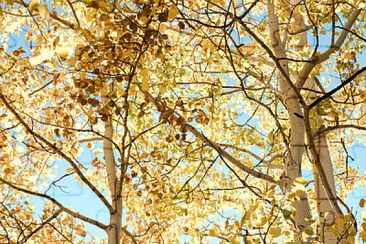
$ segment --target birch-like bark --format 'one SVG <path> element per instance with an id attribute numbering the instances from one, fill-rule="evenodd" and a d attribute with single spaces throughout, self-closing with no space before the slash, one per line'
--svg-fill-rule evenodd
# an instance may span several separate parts
<path id="1" fill-rule="evenodd" d="M 337 237 L 334 233 L 327 230 L 327 227 L 335 223 L 335 221 L 340 215 L 333 205 L 330 201 L 332 199 L 337 199 L 337 195 L 335 185 L 333 169 L 325 134 L 321 133 L 316 139 L 315 142 L 316 148 L 319 154 L 319 163 L 321 163 L 328 182 L 331 187 L 331 191 L 332 195 L 329 197 L 323 185 L 317 169 L 314 165 L 313 169 L 315 188 L 316 194 L 317 210 L 319 215 L 320 221 L 319 230 L 320 240 L 324 243 L 328 244 L 335 243 L 344 243 L 339 239 L 342 237 Z M 341 233 L 345 231 L 343 227 L 339 226 L 339 230 Z"/>
<path id="2" fill-rule="evenodd" d="M 308 138 L 308 140 L 314 140 L 315 148 L 315 152 L 312 153 L 313 159 L 312 169 L 314 177 L 317 210 L 319 217 L 319 227 L 318 232 L 320 241 L 327 244 L 336 243 L 343 243 L 347 235 L 347 228 L 344 226 L 338 226 L 339 236 L 327 228 L 335 222 L 337 218 L 342 217 L 343 215 L 337 203 L 337 196 L 334 177 L 334 173 L 328 145 L 326 137 L 324 133 L 319 133 L 319 136 L 315 138 Z M 348 31 L 343 30 L 334 45 L 330 47 L 327 51 L 317 57 L 315 62 L 306 63 L 298 75 L 296 83 L 297 87 L 306 87 L 311 89 L 320 91 L 319 87 L 315 87 L 314 80 L 309 77 L 310 72 L 316 65 L 321 63 L 328 59 L 330 55 L 339 49 L 344 42 L 348 34 Z M 361 10 L 355 10 L 351 15 L 345 25 L 350 30 L 353 24 L 359 15 Z M 315 115 L 316 117 L 310 119 L 317 121 L 321 121 L 322 119 L 320 115 Z M 316 93 L 310 92 L 310 97 L 316 97 Z M 313 128 L 313 130 L 321 130 L 323 126 L 319 128 Z M 325 175 L 325 179 L 322 179 L 321 174 Z M 323 172 L 319 172 L 320 168 Z M 326 182 L 328 186 L 324 186 Z M 330 188 L 327 191 L 326 187 Z"/>
<path id="3" fill-rule="evenodd" d="M 286 177 L 289 181 L 287 187 L 290 192 L 293 185 L 293 181 L 297 178 L 302 176 L 301 169 L 302 156 L 303 156 L 305 144 L 305 130 L 304 121 L 299 117 L 294 114 L 302 115 L 301 106 L 296 93 L 286 79 L 283 74 L 279 73 L 278 75 L 280 83 L 280 87 L 288 110 L 290 123 L 291 133 L 290 151 L 286 160 Z M 288 61 L 286 59 L 286 52 L 284 44 L 280 37 L 278 19 L 275 12 L 274 6 L 271 0 L 267 0 L 268 13 L 270 33 L 271 44 L 273 51 L 277 58 L 281 58 L 280 62 L 281 66 L 289 77 Z M 306 218 L 311 216 L 310 212 L 310 208 L 306 194 L 305 193 L 301 195 L 299 200 L 294 201 L 293 206 L 296 210 L 296 213 L 294 217 L 295 223 L 298 229 L 301 230 L 309 224 Z M 295 238 L 299 244 L 300 242 L 299 238 Z"/>
<path id="4" fill-rule="evenodd" d="M 113 131 L 112 116 L 110 115 L 107 120 L 104 124 L 105 133 L 104 134 L 105 138 L 103 140 L 104 157 L 106 165 L 107 176 L 109 189 L 111 194 L 113 211 L 110 214 L 110 223 L 107 229 L 108 239 L 108 244 L 119 244 L 121 241 L 122 219 L 122 198 L 119 192 L 117 173 L 116 170 L 117 170 L 114 157 L 112 139 L 113 141 Z"/>
<path id="5" fill-rule="evenodd" d="M 319 225 L 318 232 L 319 240 L 323 243 L 342 243 L 347 235 L 344 233 L 346 230 L 345 226 L 338 226 L 338 229 L 341 235 L 335 235 L 335 232 L 329 231 L 328 227 L 335 223 L 337 218 L 343 216 L 342 212 L 340 212 L 339 207 L 333 203 L 337 201 L 337 195 L 333 167 L 328 145 L 325 133 L 322 133 L 325 126 L 321 125 L 314 134 L 318 135 L 313 138 L 317 154 L 313 160 L 312 168 L 314 179 L 317 209 L 319 220 Z M 319 87 L 316 87 L 314 80 L 309 78 L 304 85 L 315 91 L 320 91 Z M 330 188 L 330 195 L 326 188 L 319 173 L 319 168 L 323 170 L 327 182 Z M 321 116 L 318 113 L 312 120 L 318 121 L 322 120 Z M 310 97 L 316 97 L 315 92 L 310 92 Z M 318 162 L 322 167 L 316 167 Z"/>

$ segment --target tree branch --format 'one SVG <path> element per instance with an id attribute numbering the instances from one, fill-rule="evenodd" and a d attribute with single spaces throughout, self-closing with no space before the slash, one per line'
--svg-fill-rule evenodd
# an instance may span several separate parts
<path id="1" fill-rule="evenodd" d="M 60 209 L 56 211 L 53 215 L 49 217 L 46 221 L 42 222 L 42 224 L 34 230 L 27 236 L 21 240 L 21 243 L 26 243 L 29 238 L 33 236 L 33 235 L 39 231 L 46 225 L 52 221 L 54 219 L 58 217 L 58 215 L 60 215 L 62 211 L 61 209 Z"/>
<path id="2" fill-rule="evenodd" d="M 338 86 L 322 96 L 309 105 L 308 108 L 309 111 L 318 104 L 322 101 L 330 97 L 335 93 L 352 81 L 359 75 L 365 71 L 366 69 L 366 67 L 363 67 L 352 75 Z"/>
<path id="3" fill-rule="evenodd" d="M 268 175 L 254 170 L 246 166 L 241 162 L 230 154 L 217 144 L 206 137 L 203 133 L 199 132 L 196 128 L 191 125 L 187 123 L 183 116 L 175 112 L 175 116 L 173 113 L 167 120 L 170 124 L 173 124 L 173 121 L 179 121 L 179 125 L 186 128 L 189 131 L 203 142 L 207 144 L 207 145 L 215 150 L 224 158 L 242 170 L 251 175 L 257 178 L 262 179 L 271 183 L 277 183 L 272 177 Z M 148 101 L 153 101 L 153 102 L 160 112 L 168 110 L 169 111 L 173 111 L 172 109 L 168 108 L 165 104 L 161 103 L 158 99 L 154 97 L 149 93 L 143 90 L 139 87 L 142 93 L 144 94 Z"/>
<path id="4" fill-rule="evenodd" d="M 356 20 L 361 12 L 361 8 L 353 12 L 349 19 L 346 23 L 344 28 L 345 28 L 340 34 L 335 44 L 330 47 L 323 53 L 319 55 L 315 55 L 309 59 L 315 61 L 310 63 L 306 63 L 302 69 L 299 73 L 298 79 L 295 83 L 296 87 L 303 87 L 304 84 L 308 77 L 310 73 L 316 65 L 321 63 L 328 59 L 330 55 L 340 49 L 340 48 L 343 44 L 349 32 L 348 30 L 352 27 L 353 24 Z"/>
<path id="5" fill-rule="evenodd" d="M 68 208 L 67 208 L 54 198 L 46 194 L 41 193 L 32 191 L 18 186 L 2 178 L 0 178 L 0 182 L 5 184 L 12 188 L 21 192 L 40 197 L 48 200 L 52 202 L 56 205 L 63 211 L 71 215 L 76 218 L 89 223 L 98 227 L 104 230 L 108 227 L 108 226 L 98 221 L 85 216 Z"/>
<path id="6" fill-rule="evenodd" d="M 53 144 L 45 138 L 37 133 L 29 127 L 29 126 L 20 116 L 16 111 L 9 103 L 1 91 L 0 92 L 0 99 L 2 100 L 5 105 L 10 111 L 24 127 L 30 134 L 37 138 L 44 143 L 49 147 L 52 149 L 69 163 L 78 175 L 83 182 L 93 191 L 104 204 L 108 209 L 111 212 L 113 212 L 113 208 L 107 200 L 99 190 L 85 177 L 75 162 L 62 151 L 55 145 Z"/>

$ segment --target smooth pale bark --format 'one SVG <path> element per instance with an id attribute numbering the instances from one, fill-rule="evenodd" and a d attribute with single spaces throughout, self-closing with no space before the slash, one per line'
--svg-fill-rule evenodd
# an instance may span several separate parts
<path id="1" fill-rule="evenodd" d="M 344 243 L 340 236 L 345 237 L 348 235 L 343 235 L 345 228 L 344 226 L 339 226 L 339 230 L 341 234 L 337 236 L 334 232 L 329 231 L 327 227 L 332 225 L 338 217 L 342 216 L 344 215 L 338 211 L 332 203 L 332 199 L 337 201 L 337 195 L 332 161 L 330 155 L 329 148 L 325 134 L 320 131 L 325 127 L 322 125 L 315 133 L 319 135 L 314 138 L 315 147 L 318 154 L 315 156 L 318 158 L 313 158 L 312 168 L 314 179 L 317 209 L 319 220 L 319 227 L 318 232 L 320 241 L 324 243 Z M 326 177 L 326 179 L 331 189 L 331 195 L 328 194 L 319 174 L 318 169 L 315 164 L 316 162 L 320 163 Z M 314 80 L 309 78 L 306 82 L 304 86 L 313 90 L 320 91 L 319 87 L 316 87 Z M 310 91 L 309 96 L 310 97 L 316 98 L 316 93 Z M 321 121 L 322 119 L 320 115 L 318 115 L 313 119 L 316 121 Z"/>
<path id="2" fill-rule="evenodd" d="M 301 107 L 297 95 L 291 86 L 282 74 L 279 73 L 280 88 L 288 110 L 290 123 L 291 133 L 290 151 L 286 160 L 286 164 L 285 177 L 288 179 L 287 190 L 291 191 L 295 179 L 302 176 L 301 169 L 301 164 L 305 146 L 305 128 L 303 119 L 302 119 L 294 114 L 302 115 Z M 277 58 L 281 58 L 280 63 L 285 72 L 289 76 L 288 62 L 285 58 L 287 57 L 285 47 L 279 35 L 279 25 L 272 1 L 268 0 L 267 2 L 269 23 L 271 42 L 272 48 Z M 299 200 L 294 201 L 293 206 L 296 210 L 296 213 L 294 217 L 296 227 L 300 230 L 309 225 L 307 218 L 311 216 L 310 212 L 310 208 L 306 194 L 302 194 Z M 295 237 L 298 243 L 302 243 L 299 239 Z"/>
<path id="3" fill-rule="evenodd" d="M 109 116 L 108 121 L 106 121 L 104 125 L 105 129 L 104 137 L 103 141 L 104 157 L 106 164 L 107 178 L 112 200 L 112 206 L 113 210 L 110 214 L 110 223 L 108 229 L 106 230 L 108 235 L 108 244 L 119 244 L 121 241 L 122 219 L 122 199 L 121 194 L 119 194 L 118 180 L 116 170 L 115 158 L 114 157 L 112 139 L 113 141 L 113 131 L 112 116 Z"/>
<path id="4" fill-rule="evenodd" d="M 327 231 L 327 226 L 331 226 L 340 215 L 336 209 L 335 210 L 332 203 L 331 205 L 330 199 L 337 199 L 337 195 L 335 185 L 333 169 L 328 147 L 325 135 L 321 134 L 315 141 L 316 147 L 319 154 L 319 162 L 321 163 L 328 182 L 331 187 L 332 195 L 329 197 L 322 183 L 317 168 L 313 166 L 314 181 L 315 185 L 317 208 L 320 219 L 320 224 L 319 229 L 320 239 L 325 243 L 342 243 L 336 235 L 332 232 Z M 341 226 L 339 226 L 341 232 L 343 232 Z"/>
<path id="5" fill-rule="evenodd" d="M 337 204 L 337 194 L 335 184 L 333 168 L 326 137 L 325 134 L 319 134 L 321 135 L 315 138 L 310 138 L 310 140 L 314 140 L 315 148 L 315 152 L 312 153 L 313 159 L 313 170 L 315 189 L 317 208 L 318 215 L 320 220 L 318 233 L 319 235 L 319 239 L 324 243 L 343 243 L 348 234 L 343 233 L 347 231 L 345 226 L 338 226 L 339 235 L 337 235 L 328 229 L 327 227 L 333 224 L 337 218 L 342 217 L 343 215 Z M 349 32 L 343 30 L 336 42 L 325 52 L 318 57 L 317 62 L 311 62 L 306 64 L 297 77 L 296 85 L 299 87 L 305 87 L 314 90 L 321 91 L 320 87 L 317 87 L 313 79 L 309 77 L 310 72 L 314 67 L 327 59 L 330 55 L 341 47 Z M 355 10 L 351 15 L 345 25 L 347 29 L 350 29 L 360 13 L 360 10 Z M 323 170 L 326 182 L 331 191 L 327 191 L 325 185 L 319 172 L 319 168 Z M 309 92 L 307 98 L 316 97 L 317 93 Z M 317 117 L 311 119 L 317 121 L 321 121 L 322 119 L 320 115 L 316 115 Z M 320 167 L 316 165 L 316 163 L 320 164 Z"/>

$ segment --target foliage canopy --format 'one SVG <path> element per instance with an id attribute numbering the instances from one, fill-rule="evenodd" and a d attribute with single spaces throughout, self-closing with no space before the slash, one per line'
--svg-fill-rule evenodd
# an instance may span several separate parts
<path id="1" fill-rule="evenodd" d="M 224 243 L 320 242 L 329 243 L 354 243 L 357 232 L 359 239 L 366 240 L 366 222 L 356 224 L 354 214 L 344 203 L 344 199 L 366 177 L 349 163 L 352 158 L 346 149 L 355 143 L 365 143 L 366 111 L 365 69 L 359 59 L 365 46 L 365 1 L 308 0 L 257 0 L 247 1 L 199 0 L 175 1 L 162 0 L 104 1 L 94 0 L 72 1 L 68 0 L 42 1 L 7 0 L 0 3 L 0 75 L 0 235 L 0 243 L 23 243 L 30 241 L 37 243 L 99 241 L 85 227 L 85 222 L 107 231 L 108 243 L 178 242 L 188 235 L 191 242 L 208 241 L 218 238 Z M 109 224 L 82 214 L 79 210 L 64 206 L 61 200 L 52 196 L 51 191 L 64 191 L 66 179 L 72 179 L 99 198 L 110 216 Z M 41 217 L 36 213 L 31 202 L 35 197 L 45 200 Z M 82 152 L 92 152 L 94 158 L 89 162 L 82 157 Z M 11 46 L 12 40 L 17 40 L 16 48 Z M 62 165 L 59 171 L 54 165 Z M 310 177 L 302 177 L 305 171 Z"/>

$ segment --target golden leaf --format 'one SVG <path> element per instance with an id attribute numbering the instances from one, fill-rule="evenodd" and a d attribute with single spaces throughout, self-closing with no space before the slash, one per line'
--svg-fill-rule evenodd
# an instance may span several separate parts
<path id="1" fill-rule="evenodd" d="M 58 55 L 59 55 L 62 60 L 64 60 L 68 57 L 69 53 L 69 48 L 61 46 L 60 46 L 56 48 L 56 51 Z"/>
<path id="2" fill-rule="evenodd" d="M 220 231 L 218 227 L 216 226 L 214 226 L 210 228 L 209 231 L 208 235 L 211 236 L 218 236 L 220 233 Z"/>
<path id="3" fill-rule="evenodd" d="M 362 209 L 363 208 L 365 207 L 366 200 L 362 198 L 361 200 L 360 198 L 359 205 Z"/>
<path id="4" fill-rule="evenodd" d="M 179 10 L 176 5 L 172 4 L 169 9 L 168 16 L 169 19 L 173 19 L 174 18 L 179 14 Z"/>
<path id="5" fill-rule="evenodd" d="M 38 8 L 40 5 L 40 0 L 32 0 L 29 5 L 29 7 L 28 5 L 30 11 L 32 11 L 38 9 Z"/>
<path id="6" fill-rule="evenodd" d="M 142 91 L 148 91 L 149 89 L 149 80 L 147 78 L 143 78 L 142 81 Z"/>
<path id="7" fill-rule="evenodd" d="M 49 13 L 46 5 L 40 5 L 38 8 L 39 14 L 44 18 L 45 18 L 49 17 Z"/>

